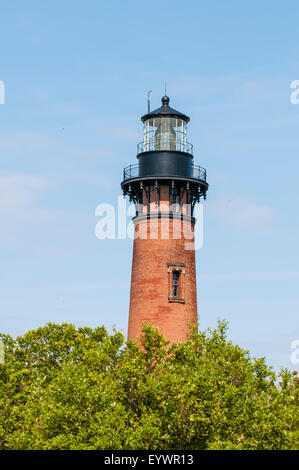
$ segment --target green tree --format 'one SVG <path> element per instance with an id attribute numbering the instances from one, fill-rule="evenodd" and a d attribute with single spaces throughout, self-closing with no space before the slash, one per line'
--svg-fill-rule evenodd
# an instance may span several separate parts
<path id="1" fill-rule="evenodd" d="M 7 449 L 200 449 L 298 449 L 298 385 L 289 371 L 283 370 L 278 378 L 262 359 L 254 359 L 244 350 L 228 341 L 226 336 L 227 326 L 223 321 L 216 329 L 198 333 L 194 330 L 186 343 L 169 345 L 156 329 L 144 325 L 141 349 L 133 342 L 126 343 L 122 334 L 118 332 L 109 335 L 104 328 L 77 328 L 68 324 L 49 324 L 15 339 L 7 335 L 1 335 L 5 345 L 5 363 L 0 365 L 0 448 Z"/>

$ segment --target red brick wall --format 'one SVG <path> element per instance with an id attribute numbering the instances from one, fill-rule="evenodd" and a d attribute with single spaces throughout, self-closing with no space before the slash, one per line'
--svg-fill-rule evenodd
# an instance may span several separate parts
<path id="1" fill-rule="evenodd" d="M 195 250 L 185 250 L 186 241 L 190 247 L 190 236 L 193 236 L 193 227 L 191 223 L 177 219 L 170 220 L 161 218 L 152 221 L 142 220 L 136 223 L 133 255 L 128 338 L 135 340 L 140 336 L 143 322 L 149 322 L 161 329 L 166 339 L 172 342 L 185 341 L 190 331 L 188 323 L 197 324 L 196 272 L 195 265 Z M 181 272 L 180 277 L 181 286 L 183 290 L 184 302 L 173 301 L 169 300 L 171 283 L 169 270 L 173 269 L 170 263 L 185 265 L 179 268 Z M 180 230 L 183 234 L 183 222 L 185 235 L 179 238 Z M 167 227 L 169 223 L 169 237 L 167 237 Z M 150 239 L 150 231 L 156 235 Z M 150 223 L 153 224 L 150 230 Z"/>

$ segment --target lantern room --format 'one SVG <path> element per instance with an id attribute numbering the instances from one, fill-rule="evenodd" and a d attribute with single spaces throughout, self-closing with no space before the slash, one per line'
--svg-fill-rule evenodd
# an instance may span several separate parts
<path id="1" fill-rule="evenodd" d="M 144 138 L 142 143 L 138 145 L 138 153 L 144 152 L 159 151 L 163 150 L 170 151 L 192 153 L 192 145 L 187 142 L 187 124 L 189 121 L 189 117 L 175 110 L 169 106 L 169 97 L 165 95 L 162 99 L 162 105 L 160 108 L 145 115 L 141 119 L 144 124 Z"/>

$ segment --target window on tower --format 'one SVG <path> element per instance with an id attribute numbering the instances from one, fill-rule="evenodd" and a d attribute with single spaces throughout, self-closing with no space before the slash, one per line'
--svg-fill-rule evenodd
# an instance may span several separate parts
<path id="1" fill-rule="evenodd" d="M 180 271 L 173 271 L 172 276 L 172 294 L 173 298 L 179 298 L 179 283 Z"/>
<path id="2" fill-rule="evenodd" d="M 185 283 L 184 279 L 185 277 L 185 264 L 181 263 L 168 263 L 169 286 L 169 290 L 168 297 L 169 302 L 174 302 L 185 303 L 184 285 Z"/>

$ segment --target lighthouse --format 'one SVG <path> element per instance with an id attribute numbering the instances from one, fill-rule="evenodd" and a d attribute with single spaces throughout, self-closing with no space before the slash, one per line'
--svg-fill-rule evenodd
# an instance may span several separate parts
<path id="1" fill-rule="evenodd" d="M 121 186 L 124 195 L 134 202 L 137 214 L 133 218 L 134 234 L 128 331 L 128 338 L 138 342 L 144 324 L 151 324 L 159 329 L 169 342 L 183 342 L 187 340 L 192 325 L 197 325 L 197 307 L 196 274 L 194 241 L 195 225 L 194 208 L 201 198 L 205 199 L 208 186 L 205 169 L 194 164 L 193 147 L 188 141 L 187 127 L 191 118 L 169 106 L 170 100 L 168 96 L 163 96 L 161 107 L 140 117 L 143 124 L 143 140 L 137 147 L 137 157 L 138 163 L 127 167 L 123 171 L 123 179 Z"/>

